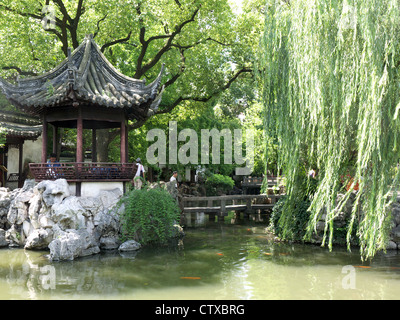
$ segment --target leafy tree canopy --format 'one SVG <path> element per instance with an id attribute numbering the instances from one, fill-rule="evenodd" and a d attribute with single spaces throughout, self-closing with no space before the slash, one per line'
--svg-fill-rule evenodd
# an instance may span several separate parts
<path id="1" fill-rule="evenodd" d="M 155 1 L 150 0 L 142 1 L 95 1 L 91 0 L 67 1 L 56 0 L 43 3 L 35 1 L 15 1 L 1 0 L 0 5 L 0 35 L 0 49 L 2 76 L 9 76 L 17 71 L 22 76 L 39 74 L 53 68 L 66 56 L 68 47 L 76 48 L 87 33 L 92 33 L 106 56 L 125 74 L 132 77 L 152 80 L 159 72 L 161 63 L 166 63 L 166 72 L 163 81 L 167 89 L 159 112 L 168 112 L 183 101 L 207 101 L 218 92 L 228 87 L 241 73 L 251 72 L 251 65 L 244 55 L 245 51 L 251 51 L 246 39 L 241 39 L 238 32 L 242 22 L 232 11 L 227 1 L 214 0 L 200 1 L 171 0 Z M 47 20 L 46 30 L 42 25 Z"/>
<path id="2" fill-rule="evenodd" d="M 0 0 L 0 75 L 9 79 L 18 76 L 32 76 L 48 71 L 60 63 L 67 56 L 67 47 L 76 48 L 87 33 L 92 33 L 104 54 L 122 73 L 135 78 L 153 80 L 160 71 L 161 64 L 165 62 L 166 70 L 162 81 L 165 85 L 163 98 L 156 116 L 168 114 L 178 106 L 196 111 L 199 105 L 206 103 L 216 104 L 212 101 L 220 97 L 225 112 L 235 117 L 240 108 L 244 108 L 246 104 L 241 102 L 254 99 L 254 84 L 252 64 L 254 53 L 257 48 L 262 27 L 262 0 L 244 0 L 241 14 L 236 14 L 228 0 L 142 0 L 119 1 L 113 0 L 98 1 L 92 0 L 48 0 L 41 2 L 30 0 L 18 1 Z M 107 154 L 101 154 L 118 135 L 118 131 L 98 132 L 98 143 L 99 161 L 107 161 Z M 131 129 L 142 127 L 145 121 L 130 124 Z M 221 94 L 232 88 L 233 95 Z"/>

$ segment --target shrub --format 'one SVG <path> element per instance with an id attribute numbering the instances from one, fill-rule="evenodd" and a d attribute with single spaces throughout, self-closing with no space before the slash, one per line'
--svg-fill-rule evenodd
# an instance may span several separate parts
<path id="1" fill-rule="evenodd" d="M 272 233 L 285 240 L 303 241 L 306 234 L 308 225 L 310 218 L 310 213 L 308 209 L 311 203 L 308 199 L 296 201 L 295 207 L 290 210 L 294 210 L 289 221 L 288 219 L 283 226 L 280 220 L 282 215 L 283 210 L 286 210 L 285 203 L 288 197 L 283 195 L 275 205 L 272 211 L 271 220 Z M 345 218 L 345 220 L 338 224 L 333 223 L 334 233 L 333 242 L 336 244 L 346 244 L 346 238 L 349 228 L 350 216 Z M 355 228 L 354 228 L 351 235 L 351 244 L 359 245 L 359 239 Z M 357 221 L 353 222 L 357 225 Z"/>
<path id="2" fill-rule="evenodd" d="M 120 201 L 120 205 L 123 204 L 125 208 L 121 214 L 121 232 L 123 241 L 132 239 L 138 241 L 142 244 L 146 244 L 151 242 L 166 243 L 174 234 L 175 230 L 174 225 L 179 219 L 180 211 L 176 200 L 163 188 L 132 190 L 123 197 Z"/>
<path id="3" fill-rule="evenodd" d="M 278 202 L 274 207 L 272 211 L 271 219 L 271 223 L 273 230 L 274 234 L 286 240 L 300 241 L 304 238 L 306 231 L 307 224 L 309 220 L 310 214 L 308 211 L 310 204 L 310 200 L 302 200 L 298 201 L 293 209 L 293 213 L 292 218 L 290 221 L 289 226 L 286 226 L 286 230 L 283 230 L 280 221 L 279 221 L 282 215 L 282 210 L 285 210 L 285 204 L 287 197 L 283 195 Z"/>
<path id="4" fill-rule="evenodd" d="M 234 180 L 231 177 L 218 174 L 214 174 L 210 176 L 209 176 L 205 182 L 207 195 L 211 196 L 214 195 L 218 195 L 222 193 L 225 193 L 233 189 L 234 184 Z"/>

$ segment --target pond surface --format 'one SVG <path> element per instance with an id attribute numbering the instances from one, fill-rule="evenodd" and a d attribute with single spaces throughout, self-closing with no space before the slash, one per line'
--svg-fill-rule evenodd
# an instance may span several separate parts
<path id="1" fill-rule="evenodd" d="M 334 248 L 333 253 L 318 246 L 295 244 L 274 243 L 262 225 L 231 225 L 220 223 L 211 223 L 205 228 L 190 228 L 185 230 L 186 236 L 179 246 L 158 248 L 144 248 L 134 254 L 121 254 L 117 252 L 108 252 L 67 262 L 50 262 L 44 257 L 48 252 L 29 251 L 21 249 L 0 249 L 0 299 L 135 299 L 168 300 L 183 299 L 187 300 L 238 299 L 398 299 L 400 294 L 400 255 L 396 252 L 379 255 L 371 261 L 361 263 L 357 248 L 351 253 L 344 248 Z"/>

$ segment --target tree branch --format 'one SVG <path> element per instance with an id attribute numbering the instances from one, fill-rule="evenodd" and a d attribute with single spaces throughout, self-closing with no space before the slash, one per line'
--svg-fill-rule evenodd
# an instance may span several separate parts
<path id="1" fill-rule="evenodd" d="M 16 66 L 5 66 L 1 68 L 4 70 L 15 70 L 17 71 L 19 75 L 28 76 L 37 76 L 37 73 L 36 73 L 32 71 L 23 71 L 20 67 Z"/>
<path id="2" fill-rule="evenodd" d="M 130 39 L 132 32 L 131 30 L 126 37 L 121 39 L 114 40 L 110 42 L 104 44 L 101 48 L 101 52 L 104 52 L 105 50 L 105 49 L 118 43 L 122 43 L 126 42 Z"/>
<path id="3" fill-rule="evenodd" d="M 195 17 L 200 9 L 200 5 L 192 14 L 191 17 L 175 27 L 175 31 L 169 35 L 162 35 L 150 37 L 147 41 L 144 37 L 145 32 L 145 28 L 142 26 L 140 33 L 140 41 L 142 45 L 142 49 L 139 55 L 137 62 L 136 70 L 134 78 L 139 79 L 149 70 L 156 65 L 163 55 L 166 52 L 171 49 L 172 42 L 176 36 L 180 33 L 185 25 L 194 21 L 195 21 Z M 152 60 L 143 66 L 142 65 L 144 58 L 150 42 L 159 39 L 168 39 L 165 44 L 154 56 Z"/>
<path id="4" fill-rule="evenodd" d="M 74 21 L 73 20 L 68 13 L 64 4 L 62 0 L 53 0 L 53 1 L 59 8 L 62 14 L 68 21 L 70 25 L 72 25 Z"/>
<path id="5" fill-rule="evenodd" d="M 186 66 L 185 64 L 186 58 L 184 55 L 184 49 L 178 48 L 179 52 L 180 50 L 181 58 L 181 64 L 179 72 L 176 74 L 164 84 L 165 89 L 166 88 L 176 82 L 178 78 L 182 75 L 185 70 Z"/>
<path id="6" fill-rule="evenodd" d="M 233 46 L 230 44 L 224 43 L 214 39 L 210 37 L 202 40 L 200 40 L 190 45 L 181 45 L 177 43 L 171 44 L 171 47 L 176 47 L 180 49 L 189 49 L 194 47 L 207 41 L 212 41 L 217 43 L 223 46 Z"/>
<path id="7" fill-rule="evenodd" d="M 206 97 L 193 97 L 189 96 L 185 97 L 178 97 L 174 102 L 167 106 L 164 106 L 164 108 L 160 109 L 155 112 L 155 115 L 169 113 L 183 101 L 187 101 L 208 102 L 212 98 L 216 96 L 223 91 L 229 88 L 236 79 L 243 73 L 250 73 L 254 70 L 245 67 L 240 70 L 223 86 Z M 144 119 L 136 122 L 128 126 L 129 130 L 138 128 L 144 125 L 149 118 Z"/>
<path id="8" fill-rule="evenodd" d="M 41 20 L 42 18 L 43 20 L 44 15 L 39 15 L 31 13 L 27 13 L 21 12 L 6 6 L 0 4 L 0 8 L 2 8 L 7 11 L 17 14 L 21 16 L 28 17 L 30 17 Z"/>
<path id="9" fill-rule="evenodd" d="M 104 21 L 108 15 L 108 13 L 106 13 L 104 17 L 99 20 L 98 19 L 97 26 L 97 31 L 94 33 L 93 38 L 95 38 L 100 30 L 100 22 Z"/>
<path id="10" fill-rule="evenodd" d="M 83 0 L 79 0 L 76 12 L 76 15 L 74 19 L 73 20 L 73 25 L 77 27 L 80 18 L 85 11 L 85 7 L 83 7 Z"/>
<path id="11" fill-rule="evenodd" d="M 175 0 L 175 2 L 181 10 L 182 6 L 180 2 L 178 1 L 180 0 Z"/>
<path id="12" fill-rule="evenodd" d="M 182 97 L 182 96 L 178 98 L 170 105 L 156 111 L 155 114 L 163 114 L 171 112 L 173 109 L 183 101 L 188 101 L 207 102 L 211 99 L 216 96 L 223 91 L 228 89 L 237 78 L 243 73 L 249 73 L 253 72 L 253 70 L 249 68 L 243 67 L 243 68 L 236 72 L 230 80 L 223 86 L 219 88 L 212 93 L 207 96 L 203 97 L 198 97 L 192 96 Z"/>
<path id="13" fill-rule="evenodd" d="M 48 29 L 45 30 L 47 31 L 54 34 L 58 37 L 61 42 L 62 40 L 62 35 L 58 30 L 54 29 L 53 29 L 48 28 Z"/>
<path id="14" fill-rule="evenodd" d="M 83 6 L 83 0 L 79 0 L 76 12 L 75 18 L 74 18 L 70 21 L 70 25 L 66 24 L 69 29 L 71 37 L 73 48 L 77 48 L 79 45 L 78 36 L 77 38 L 77 33 L 79 22 L 81 17 L 84 13 L 85 12 L 85 8 Z"/>

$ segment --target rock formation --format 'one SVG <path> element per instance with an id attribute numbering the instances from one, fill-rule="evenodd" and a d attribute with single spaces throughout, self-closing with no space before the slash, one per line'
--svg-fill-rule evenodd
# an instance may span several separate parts
<path id="1" fill-rule="evenodd" d="M 32 180 L 27 180 L 23 188 L 10 191 L 6 188 L 0 188 L 0 246 L 16 246 L 31 250 L 38 249 L 50 250 L 49 259 L 54 260 L 70 260 L 80 257 L 98 253 L 101 250 L 118 249 L 120 245 L 119 234 L 120 228 L 118 211 L 114 208 L 122 195 L 119 189 L 108 191 L 101 191 L 98 197 L 78 197 L 70 195 L 68 183 L 63 178 L 53 181 L 43 181 L 37 184 Z"/>

